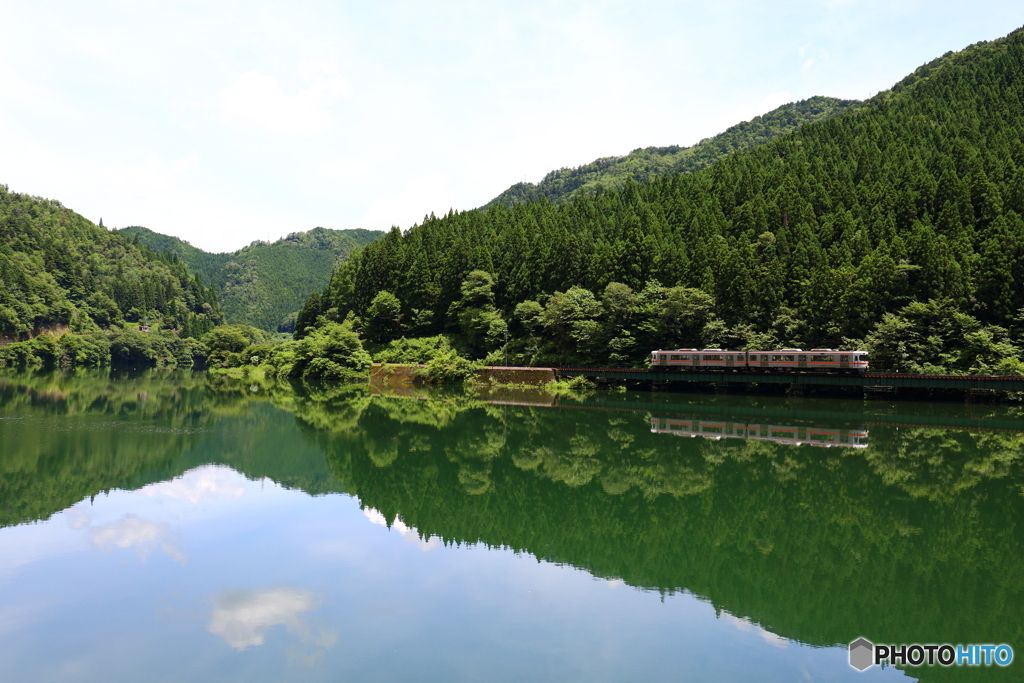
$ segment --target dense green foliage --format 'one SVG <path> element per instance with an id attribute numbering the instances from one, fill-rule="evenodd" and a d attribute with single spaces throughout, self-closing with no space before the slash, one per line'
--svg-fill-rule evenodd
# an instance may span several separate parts
<path id="1" fill-rule="evenodd" d="M 648 185 L 627 181 L 620 190 L 579 196 L 559 205 L 544 201 L 432 217 L 404 232 L 397 229 L 359 251 L 339 267 L 326 291 L 309 300 L 298 318 L 307 326 L 353 314 L 363 319 L 382 290 L 401 302 L 401 334 L 416 337 L 455 332 L 465 350 L 479 356 L 495 342 L 460 318 L 464 284 L 475 269 L 490 274 L 494 312 L 510 323 L 525 358 L 640 363 L 652 347 L 693 347 L 714 343 L 751 347 L 776 344 L 806 348 L 892 343 L 891 331 L 899 318 L 919 340 L 906 362 L 894 359 L 904 351 L 886 351 L 877 367 L 941 367 L 952 371 L 1017 368 L 1022 329 L 1019 322 L 1024 298 L 1024 226 L 1024 31 L 939 58 L 847 115 L 814 122 L 760 146 L 724 157 L 695 173 L 655 177 Z M 915 305 L 961 313 L 959 326 L 945 326 L 937 339 Z M 529 350 L 531 336 L 541 342 L 541 349 Z M 966 343 L 959 329 L 975 335 Z"/>
<path id="2" fill-rule="evenodd" d="M 180 239 L 160 234 L 141 227 L 129 227 L 119 231 L 155 251 L 175 255 L 193 272 L 217 290 L 227 322 L 248 324 L 270 331 L 292 331 L 294 323 L 294 314 L 312 292 L 323 289 L 339 261 L 355 248 L 365 245 L 381 236 L 381 232 L 358 229 L 348 230 L 333 230 L 318 228 L 305 232 L 293 233 L 272 243 L 257 241 L 233 253 L 208 253 Z"/>
<path id="3" fill-rule="evenodd" d="M 628 178 L 644 184 L 663 174 L 693 172 L 706 167 L 728 154 L 757 146 L 794 130 L 806 123 L 842 115 L 855 110 L 861 102 L 820 96 L 784 105 L 768 113 L 732 127 L 720 134 L 704 140 L 690 147 L 669 146 L 638 149 L 623 157 L 606 157 L 576 168 L 565 168 L 548 173 L 540 183 L 517 183 L 483 207 L 487 209 L 499 205 L 509 206 L 546 199 L 555 204 L 566 201 L 582 193 L 602 192 L 621 188 Z"/>
<path id="4" fill-rule="evenodd" d="M 7 186 L 0 186 L 0 341 L 27 339 L 48 331 L 88 333 L 141 322 L 155 329 L 177 330 L 182 337 L 201 335 L 223 320 L 214 292 L 199 284 L 177 257 L 156 253 L 134 243 L 123 235 L 105 230 L 54 201 L 9 192 Z"/>

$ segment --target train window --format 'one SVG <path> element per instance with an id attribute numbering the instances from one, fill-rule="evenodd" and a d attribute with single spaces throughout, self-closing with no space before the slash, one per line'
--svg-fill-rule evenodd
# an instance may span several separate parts
<path id="1" fill-rule="evenodd" d="M 868 356 L 866 355 L 861 355 L 857 357 L 857 360 L 863 362 L 867 362 L 868 360 Z"/>
<path id="2" fill-rule="evenodd" d="M 702 357 L 706 361 L 722 361 L 724 356 L 717 354 L 713 354 L 711 355 L 706 355 Z"/>
<path id="3" fill-rule="evenodd" d="M 807 358 L 805 355 L 801 355 L 800 357 L 799 355 L 799 360 L 802 362 L 806 362 Z"/>
<path id="4" fill-rule="evenodd" d="M 792 355 L 774 355 L 770 358 L 774 362 L 794 362 L 795 357 Z"/>
<path id="5" fill-rule="evenodd" d="M 749 360 L 752 361 L 752 362 L 757 360 L 757 356 L 755 355 L 751 355 L 750 357 L 749 355 Z"/>

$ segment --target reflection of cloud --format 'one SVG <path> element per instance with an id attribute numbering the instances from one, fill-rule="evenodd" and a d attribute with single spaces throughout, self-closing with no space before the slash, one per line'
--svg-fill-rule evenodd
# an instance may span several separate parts
<path id="1" fill-rule="evenodd" d="M 221 497 L 237 499 L 244 494 L 245 488 L 238 480 L 240 475 L 228 467 L 211 465 L 194 469 L 173 480 L 145 486 L 140 492 L 150 497 L 159 494 L 188 501 L 195 504 L 212 498 Z"/>
<path id="2" fill-rule="evenodd" d="M 383 514 L 374 508 L 364 508 L 363 511 L 364 516 L 372 523 L 377 525 L 387 526 L 387 521 Z"/>
<path id="3" fill-rule="evenodd" d="M 89 526 L 91 519 L 89 514 L 82 505 L 75 505 L 67 510 L 65 514 L 68 520 L 69 527 L 76 530 L 85 528 Z"/>
<path id="4" fill-rule="evenodd" d="M 322 629 L 315 634 L 302 618 L 303 614 L 319 607 L 322 598 L 308 591 L 286 587 L 255 591 L 224 590 L 216 601 L 208 626 L 209 632 L 222 637 L 228 645 L 239 650 L 263 644 L 268 630 L 275 625 L 285 625 L 290 632 L 298 634 L 306 644 L 314 646 L 313 652 L 289 651 L 289 658 L 300 663 L 314 664 L 324 649 L 331 647 L 337 639 L 337 632 Z"/>
<path id="5" fill-rule="evenodd" d="M 390 527 L 399 532 L 405 541 L 417 545 L 423 552 L 428 552 L 433 550 L 441 545 L 441 540 L 437 537 L 432 536 L 425 539 L 420 538 L 418 531 L 414 528 L 408 526 L 402 521 L 400 517 L 396 517 L 394 522 Z M 381 512 L 375 509 L 367 507 L 363 509 L 363 514 L 371 523 L 383 526 L 388 526 L 386 517 Z"/>
<path id="6" fill-rule="evenodd" d="M 116 523 L 88 528 L 88 534 L 94 547 L 101 549 L 113 547 L 124 548 L 135 547 L 140 557 L 144 560 L 153 547 L 158 546 L 168 555 L 181 563 L 187 558 L 177 548 L 169 529 L 168 525 L 142 519 L 129 513 Z"/>
<path id="7" fill-rule="evenodd" d="M 724 619 L 733 624 L 740 631 L 757 633 L 766 642 L 774 647 L 783 648 L 787 647 L 789 641 L 784 638 L 764 629 L 758 625 L 754 624 L 748 618 L 739 618 L 727 613 L 723 612 Z"/>

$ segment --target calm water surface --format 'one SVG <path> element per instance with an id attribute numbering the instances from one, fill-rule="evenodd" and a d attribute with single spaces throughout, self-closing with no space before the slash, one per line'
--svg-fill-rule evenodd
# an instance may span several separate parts
<path id="1" fill-rule="evenodd" d="M 0 375 L 0 681 L 731 681 L 1022 680 L 1020 661 L 1006 669 L 874 668 L 860 674 L 847 665 L 846 643 L 860 636 L 886 643 L 1009 643 L 1024 658 L 1024 418 L 1018 408 L 665 394 L 598 394 L 581 402 L 524 393 L 481 395 L 337 388 L 300 392 L 220 381 L 201 374 Z"/>

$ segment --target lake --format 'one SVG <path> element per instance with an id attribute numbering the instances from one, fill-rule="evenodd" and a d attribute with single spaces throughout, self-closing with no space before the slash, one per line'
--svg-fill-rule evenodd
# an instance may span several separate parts
<path id="1" fill-rule="evenodd" d="M 347 386 L 295 389 L 228 380 L 205 373 L 2 374 L 0 389 L 0 681 L 745 681 L 1020 680 L 1020 661 L 1005 667 L 850 667 L 847 644 L 861 636 L 875 643 L 1003 643 L 1024 648 L 1024 410 L 1009 406 L 876 402 L 674 393 L 602 393 L 563 399 L 531 391 L 478 392 Z"/>

